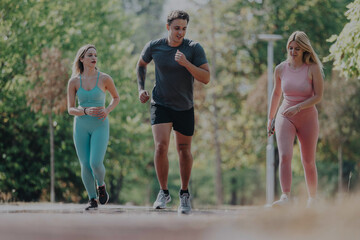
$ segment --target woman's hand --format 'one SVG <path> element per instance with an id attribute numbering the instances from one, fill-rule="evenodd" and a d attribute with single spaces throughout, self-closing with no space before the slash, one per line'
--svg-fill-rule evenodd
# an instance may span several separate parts
<path id="1" fill-rule="evenodd" d="M 86 114 L 91 116 L 96 117 L 99 119 L 105 120 L 109 113 L 108 113 L 107 109 L 106 109 L 103 107 L 88 107 L 90 108 L 86 108 Z"/>
<path id="2" fill-rule="evenodd" d="M 267 131 L 268 129 L 267 133 L 268 131 L 268 137 L 269 137 L 274 134 L 275 130 L 275 123 L 274 119 L 268 119 L 268 124 Z"/>
<path id="3" fill-rule="evenodd" d="M 298 106 L 294 106 L 287 108 L 283 113 L 283 115 L 287 117 L 291 117 L 295 115 L 300 111 L 300 107 Z"/>

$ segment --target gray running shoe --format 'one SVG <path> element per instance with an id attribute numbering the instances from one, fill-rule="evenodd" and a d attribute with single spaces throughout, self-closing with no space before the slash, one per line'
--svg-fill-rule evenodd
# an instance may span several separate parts
<path id="1" fill-rule="evenodd" d="M 285 207 L 290 205 L 290 200 L 287 194 L 282 194 L 280 198 L 280 200 L 276 201 L 272 204 L 272 207 Z"/>
<path id="2" fill-rule="evenodd" d="M 169 203 L 171 201 L 171 197 L 170 194 L 166 195 L 163 190 L 160 190 L 157 197 L 156 201 L 154 202 L 153 207 L 155 209 L 165 209 L 166 207 L 166 203 Z"/>
<path id="3" fill-rule="evenodd" d="M 189 214 L 191 212 L 191 208 L 190 195 L 189 193 L 182 193 L 184 194 L 180 195 L 180 206 L 178 208 L 178 213 L 185 214 Z"/>

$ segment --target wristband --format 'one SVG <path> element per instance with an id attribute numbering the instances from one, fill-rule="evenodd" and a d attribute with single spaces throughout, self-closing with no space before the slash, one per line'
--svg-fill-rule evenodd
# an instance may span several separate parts
<path id="1" fill-rule="evenodd" d="M 84 114 L 87 115 L 86 110 L 86 108 L 84 108 Z"/>

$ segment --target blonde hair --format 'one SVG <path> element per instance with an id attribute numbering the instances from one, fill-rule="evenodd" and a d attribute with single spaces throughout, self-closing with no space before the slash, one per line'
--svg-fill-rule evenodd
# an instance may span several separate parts
<path id="1" fill-rule="evenodd" d="M 303 55 L 303 62 L 307 64 L 311 64 L 314 63 L 318 65 L 323 75 L 324 75 L 323 70 L 323 65 L 316 53 L 312 47 L 309 39 L 305 32 L 301 31 L 294 31 L 290 36 L 287 42 L 287 45 L 288 59 L 290 59 L 289 46 L 291 42 L 295 41 L 304 52 Z"/>
<path id="2" fill-rule="evenodd" d="M 84 69 L 84 65 L 83 64 L 80 60 L 80 59 L 85 58 L 84 57 L 86 53 L 90 48 L 94 48 L 96 50 L 95 46 L 91 44 L 87 44 L 83 46 L 78 50 L 78 51 L 74 60 L 72 68 L 72 77 L 74 77 L 82 73 L 83 73 Z"/>

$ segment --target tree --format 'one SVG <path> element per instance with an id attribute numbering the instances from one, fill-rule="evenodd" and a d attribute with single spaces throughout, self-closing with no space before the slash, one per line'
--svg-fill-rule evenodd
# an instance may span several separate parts
<path id="1" fill-rule="evenodd" d="M 50 196 L 51 202 L 55 202 L 55 184 L 54 161 L 54 129 L 53 114 L 61 114 L 67 109 L 66 92 L 66 86 L 69 78 L 67 68 L 69 64 L 67 60 L 62 59 L 60 50 L 54 48 L 50 49 L 44 48 L 41 56 L 37 56 L 28 60 L 27 73 L 29 80 L 33 85 L 33 88 L 27 91 L 27 105 L 30 106 L 32 111 L 37 112 L 41 111 L 43 114 L 48 116 L 50 141 L 50 172 L 51 179 Z"/>
<path id="2" fill-rule="evenodd" d="M 158 13 L 162 11 L 163 0 L 144 0 L 105 1 L 97 0 L 67 1 L 1 0 L 0 5 L 0 98 L 0 153 L 0 199 L 9 199 L 15 201 L 30 201 L 47 200 L 50 170 L 47 166 L 49 157 L 48 116 L 31 111 L 24 103 L 25 92 L 35 84 L 26 80 L 27 60 L 41 55 L 44 48 L 60 48 L 64 58 L 72 59 L 80 46 L 87 43 L 95 44 L 98 51 L 98 68 L 111 75 L 118 89 L 121 101 L 110 115 L 110 139 L 104 163 L 107 170 L 106 181 L 112 194 L 111 201 L 119 203 L 132 202 L 136 204 L 149 203 L 151 198 L 155 198 L 152 189 L 157 188 L 153 160 L 153 144 L 147 105 L 139 104 L 137 99 L 135 65 L 141 49 L 148 40 L 159 37 L 164 30 L 164 19 L 158 19 Z M 191 18 L 187 37 L 201 43 L 207 53 L 209 64 L 215 63 L 211 82 L 205 86 L 194 82 L 196 133 L 192 146 L 194 155 L 194 167 L 190 185 L 195 203 L 216 204 L 215 178 L 216 144 L 221 150 L 221 164 L 224 204 L 244 204 L 263 203 L 266 136 L 266 78 L 259 77 L 266 71 L 266 44 L 257 40 L 256 35 L 260 33 L 274 33 L 284 36 L 284 40 L 276 43 L 274 54 L 275 65 L 284 60 L 286 53 L 285 45 L 288 35 L 295 30 L 304 30 L 309 36 L 320 57 L 328 55 L 329 44 L 324 40 L 340 32 L 346 21 L 344 13 L 349 0 L 271 0 L 267 1 L 211 0 L 212 6 L 208 4 L 197 5 L 189 11 Z M 86 202 L 87 195 L 81 182 L 80 171 L 72 139 L 72 115 L 53 115 L 54 129 L 54 158 L 62 161 L 55 161 L 56 177 L 55 195 L 58 201 Z M 337 191 L 337 158 L 338 148 L 336 142 L 322 134 L 325 128 L 321 127 L 318 149 L 319 182 L 330 197 Z M 359 135 L 357 129 L 347 137 L 342 149 L 344 181 L 350 170 L 355 180 L 360 164 L 355 161 L 359 154 Z M 169 172 L 169 188 L 175 188 L 178 184 L 176 155 L 169 151 L 173 172 Z M 356 120 L 350 121 L 352 115 L 340 111 L 334 121 L 350 124 L 352 129 L 356 129 Z M 358 89 L 348 101 L 348 107 L 357 117 L 358 95 Z M 319 107 L 320 121 L 328 121 L 336 116 Z M 153 86 L 154 68 L 149 68 L 147 86 Z M 214 116 L 216 116 L 218 140 L 214 141 Z M 214 20 L 215 29 L 213 39 L 210 30 L 211 16 Z M 302 175 L 300 162 L 295 160 L 299 167 L 298 174 Z M 330 122 L 320 124 L 333 129 Z M 331 103 L 335 105 L 335 97 L 329 96 Z M 332 71 L 329 62 L 325 70 Z M 210 6 L 215 10 L 210 17 Z M 193 0 L 199 4 L 207 1 Z M 326 73 L 325 83 L 329 79 Z M 215 53 L 213 58 L 212 47 Z"/>
<path id="3" fill-rule="evenodd" d="M 252 65 L 249 59 L 248 43 L 251 38 L 251 30 L 238 38 L 232 35 L 238 30 L 244 32 L 254 25 L 253 19 L 245 18 L 252 10 L 245 2 L 242 11 L 234 13 L 231 8 L 238 1 L 225 1 L 213 0 L 204 5 L 199 5 L 195 17 L 190 23 L 189 33 L 195 41 L 199 41 L 204 46 L 211 68 L 211 82 L 205 87 L 195 84 L 195 107 L 197 111 L 197 136 L 194 140 L 194 152 L 197 158 L 205 158 L 201 161 L 213 161 L 214 170 L 215 194 L 217 205 L 229 202 L 237 204 L 227 197 L 225 186 L 229 186 L 237 181 L 233 173 L 250 162 L 245 153 L 247 149 L 245 145 L 246 138 L 243 130 L 246 120 L 241 114 L 244 97 L 241 87 L 248 85 L 247 75 L 251 74 Z M 230 181 L 223 184 L 225 180 L 223 176 L 228 173 L 234 176 Z M 231 195 L 236 195 L 237 188 L 230 187 Z M 209 149 L 204 153 L 197 153 L 196 149 Z M 202 165 L 195 165 L 195 169 Z M 240 21 L 234 19 L 245 19 Z"/>
<path id="4" fill-rule="evenodd" d="M 50 182 L 48 177 L 44 178 L 44 175 L 48 176 L 48 148 L 45 139 L 41 137 L 48 135 L 47 128 L 43 127 L 42 120 L 26 106 L 26 100 L 25 92 L 28 88 L 24 77 L 15 81 L 16 83 L 8 88 L 7 94 L 2 96 L 0 103 L 0 152 L 2 153 L 0 159 L 0 201 L 37 201 L 42 198 L 44 191 L 48 186 Z"/>
<path id="5" fill-rule="evenodd" d="M 359 131 L 357 122 L 358 116 L 357 106 L 359 103 L 358 93 L 359 89 L 359 84 L 353 81 L 355 78 L 359 78 L 360 72 L 360 0 L 357 0 L 347 5 L 348 10 L 344 13 L 348 21 L 339 35 L 333 34 L 327 41 L 333 43 L 329 49 L 330 54 L 323 60 L 327 62 L 333 61 L 334 70 L 338 70 L 340 73 L 336 72 L 326 88 L 329 97 L 325 99 L 324 107 L 325 117 L 323 120 L 327 126 L 324 132 L 325 139 L 329 141 L 330 149 L 335 148 L 337 152 L 338 166 L 338 193 L 340 197 L 344 190 L 344 161 L 345 152 L 350 152 L 354 153 L 357 149 L 348 149 L 353 145 L 349 142 L 356 139 Z M 342 79 L 340 76 L 346 77 Z"/>
<path id="6" fill-rule="evenodd" d="M 48 142 L 45 131 L 40 131 L 47 120 L 39 113 L 35 114 L 21 104 L 14 105 L 13 103 L 22 103 L 23 92 L 32 87 L 36 84 L 25 80 L 26 76 L 27 58 L 40 61 L 43 48 L 59 48 L 65 58 L 73 58 L 78 48 L 82 45 L 88 43 L 95 44 L 99 53 L 99 69 L 110 74 L 113 78 L 121 96 L 122 105 L 127 109 L 115 110 L 112 114 L 111 132 L 122 132 L 122 121 L 117 121 L 116 116 L 120 119 L 126 119 L 129 113 L 140 107 L 135 104 L 134 94 L 128 94 L 131 85 L 135 87 L 131 81 L 136 61 L 133 55 L 134 45 L 131 41 L 130 37 L 135 28 L 133 24 L 134 16 L 129 17 L 124 11 L 119 1 L 111 0 L 105 2 L 100 0 L 68 1 L 61 0 L 55 1 L 17 1 L 5 0 L 0 2 L 1 11 L 0 18 L 0 50 L 2 54 L 0 65 L 2 69 L 0 73 L 1 94 L 0 109 L 3 122 L 1 126 L 1 148 L 4 156 L 0 169 L 1 189 L 12 195 L 12 199 L 21 201 L 40 200 L 48 200 L 44 196 L 47 192 L 47 180 L 40 177 L 51 172 L 44 166 L 43 159 L 49 159 L 51 154 L 48 150 L 39 149 L 38 145 L 42 146 Z M 79 166 L 72 141 L 72 123 L 73 117 L 67 115 L 59 118 L 55 114 L 53 122 L 57 122 L 54 133 L 57 136 L 54 157 L 61 156 L 62 160 L 55 163 L 57 167 L 56 196 L 63 201 L 85 201 L 86 197 L 81 182 Z M 121 148 L 112 143 L 123 136 L 119 134 L 111 137 L 109 146 L 110 158 L 106 163 L 111 166 L 119 162 L 121 156 L 127 156 L 127 149 Z M 25 179 L 12 177 L 20 172 L 13 165 L 26 167 L 31 162 L 42 163 L 31 165 L 28 184 L 24 184 Z M 27 113 L 30 117 L 24 125 L 23 113 Z M 31 146 L 19 136 L 33 140 Z M 118 177 L 109 171 L 108 177 L 112 179 Z M 36 127 L 38 131 L 29 131 L 26 127 Z M 31 186 L 28 191 L 23 191 L 22 186 Z M 19 149 L 15 146 L 24 146 L 24 152 Z M 70 71 L 71 65 L 67 63 L 66 70 Z M 34 145 L 33 150 L 39 152 L 34 152 L 29 148 Z M 29 185 L 37 181 L 38 185 Z M 131 130 L 124 127 L 131 134 Z M 63 91 L 67 90 L 64 84 Z M 37 134 L 35 139 L 32 134 Z"/>
<path id="7" fill-rule="evenodd" d="M 338 192 L 340 196 L 344 191 L 344 178 L 348 177 L 343 175 L 345 172 L 343 167 L 345 161 L 355 161 L 346 154 L 348 152 L 356 153 L 358 149 L 353 149 L 352 146 L 351 141 L 358 141 L 360 130 L 358 120 L 360 117 L 360 111 L 357 109 L 360 102 L 359 94 L 360 90 L 360 83 L 357 81 L 347 81 L 339 77 L 339 73 L 335 71 L 331 80 L 326 82 L 323 105 L 322 112 L 323 110 L 323 118 L 321 118 L 321 126 L 327 126 L 322 129 L 322 136 L 324 140 L 328 141 L 331 151 L 335 152 L 338 160 Z"/>
<path id="8" fill-rule="evenodd" d="M 308 1 L 293 0 L 267 1 L 213 0 L 211 2 L 216 10 L 212 15 L 210 11 L 210 4 L 200 6 L 197 10 L 195 19 L 190 22 L 189 34 L 195 35 L 194 39 L 202 43 L 209 58 L 210 66 L 216 60 L 215 76 L 205 88 L 197 88 L 195 95 L 206 96 L 201 104 L 196 104 L 199 115 L 196 128 L 198 137 L 194 139 L 194 149 L 208 149 L 207 154 L 200 154 L 199 158 L 205 158 L 201 161 L 214 159 L 216 155 L 214 141 L 214 136 L 209 134 L 209 130 L 215 128 L 213 123 L 214 117 L 213 110 L 217 109 L 218 130 L 222 161 L 221 167 L 224 175 L 250 168 L 256 164 L 258 168 L 265 169 L 266 126 L 266 78 L 260 77 L 266 70 L 267 55 L 265 43 L 258 41 L 256 36 L 261 33 L 270 33 L 282 35 L 284 39 L 276 43 L 274 54 L 274 63 L 278 64 L 286 58 L 286 42 L 289 35 L 296 30 L 303 30 L 308 34 L 316 51 L 321 56 L 327 53 L 328 47 L 325 43 L 325 39 L 332 34 L 336 33 L 345 19 L 341 14 L 348 1 L 329 0 L 325 1 L 314 0 Z M 216 24 L 215 39 L 211 37 L 211 16 L 215 19 Z M 233 184 L 234 179 L 223 179 L 225 187 Z M 229 198 L 224 188 L 225 203 Z M 213 47 L 216 52 L 215 57 L 211 53 Z M 213 96 L 217 96 L 215 106 Z M 247 199 L 241 202 L 252 202 Z M 238 186 L 244 183 L 239 181 Z M 235 195 L 236 191 L 230 194 Z M 236 189 L 231 187 L 232 191 Z"/>
<path id="9" fill-rule="evenodd" d="M 162 17 L 161 12 L 163 11 L 163 7 L 165 0 L 123 0 L 121 4 L 123 5 L 124 11 L 128 13 L 133 20 L 132 23 L 138 31 L 134 32 L 130 37 L 135 46 L 134 52 L 138 52 L 141 51 L 147 41 L 151 39 L 155 39 L 160 37 L 165 30 L 166 19 L 165 15 L 161 20 L 158 16 Z"/>
<path id="10" fill-rule="evenodd" d="M 333 64 L 336 70 L 339 70 L 343 76 L 345 76 L 347 79 L 353 77 L 359 79 L 360 73 L 360 0 L 356 0 L 347 6 L 348 10 L 345 14 L 349 21 L 344 27 L 339 35 L 332 35 L 328 40 L 328 42 L 334 42 L 330 48 L 330 53 L 325 59 L 325 61 L 334 61 Z"/>
<path id="11" fill-rule="evenodd" d="M 218 102 L 217 97 L 218 99 L 218 94 L 215 90 L 212 94 L 213 103 L 213 107 L 212 111 L 213 115 L 213 132 L 215 152 L 216 153 L 215 162 L 215 189 L 217 202 L 218 206 L 223 204 L 223 192 L 222 169 L 222 161 L 221 146 L 219 138 L 219 124 L 218 119 L 219 111 Z M 212 44 L 210 50 L 210 56 L 212 60 L 211 62 L 210 69 L 212 81 L 216 84 L 218 83 L 217 72 L 217 64 L 216 57 L 218 52 L 214 44 Z M 211 42 L 215 43 L 216 41 L 215 35 L 217 31 L 217 28 L 215 24 L 215 17 L 214 15 L 215 11 L 214 2 L 211 0 L 209 4 L 210 8 L 210 24 L 211 22 L 210 34 Z"/>

